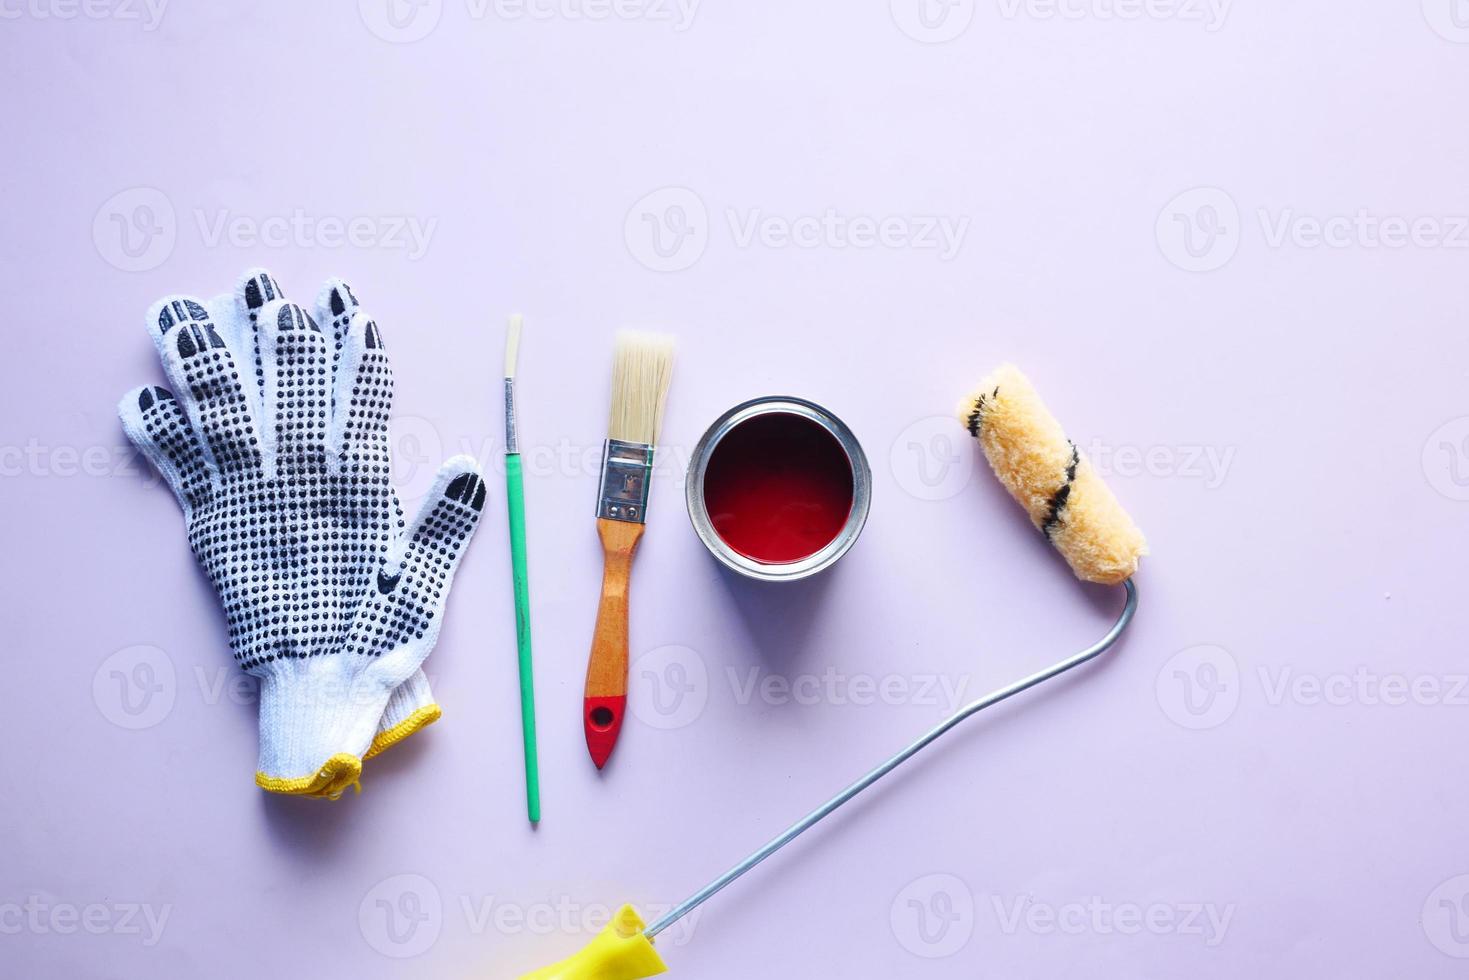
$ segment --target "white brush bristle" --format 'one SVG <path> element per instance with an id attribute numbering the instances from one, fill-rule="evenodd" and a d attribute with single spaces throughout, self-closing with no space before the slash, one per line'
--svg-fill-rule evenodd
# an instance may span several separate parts
<path id="1" fill-rule="evenodd" d="M 504 377 L 513 379 L 515 376 L 523 322 L 523 318 L 519 313 L 510 317 L 506 338 L 505 359 L 505 370 Z"/>
<path id="2" fill-rule="evenodd" d="M 673 340 L 667 335 L 622 330 L 617 337 L 614 365 L 609 435 L 611 439 L 652 445 L 657 441 L 670 382 L 673 358 Z"/>

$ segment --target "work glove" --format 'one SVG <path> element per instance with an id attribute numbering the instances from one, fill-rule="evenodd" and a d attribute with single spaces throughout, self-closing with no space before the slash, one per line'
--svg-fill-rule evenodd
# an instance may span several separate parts
<path id="1" fill-rule="evenodd" d="M 323 289 L 316 318 L 282 298 L 270 275 L 254 269 L 242 279 L 231 304 L 216 300 L 214 313 L 193 297 L 170 296 L 152 307 L 147 321 L 174 392 L 154 385 L 133 390 L 119 405 L 124 429 L 173 489 L 184 511 L 190 545 L 221 597 L 236 662 L 260 680 L 260 757 L 255 780 L 264 789 L 287 794 L 336 795 L 359 778 L 362 759 L 432 720 L 437 711 L 419 668 L 436 641 L 448 588 L 484 505 L 485 485 L 472 458 L 459 456 L 444 463 L 414 521 L 405 522 L 390 480 L 391 461 L 387 427 L 392 395 L 391 371 L 376 323 L 360 311 L 345 284 L 333 280 Z"/>
<path id="2" fill-rule="evenodd" d="M 244 357 L 255 364 L 257 406 L 263 399 L 263 369 L 259 362 L 256 326 L 259 313 L 266 303 L 286 297 L 279 283 L 267 270 L 257 268 L 248 271 L 239 279 L 233 292 L 215 297 L 206 306 L 222 333 Z M 428 679 L 420 669 L 394 690 L 365 759 L 371 758 L 439 719 L 443 711 L 433 697 Z M 332 372 L 335 379 L 350 321 L 360 308 L 360 303 L 354 292 L 343 280 L 334 278 L 323 284 L 316 298 L 316 321 L 332 338 Z M 399 532 L 405 527 L 404 515 L 395 490 L 390 488 Z"/>

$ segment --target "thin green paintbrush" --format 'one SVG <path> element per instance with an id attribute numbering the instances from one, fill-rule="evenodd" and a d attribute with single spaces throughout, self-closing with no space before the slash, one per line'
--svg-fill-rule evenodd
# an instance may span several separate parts
<path id="1" fill-rule="evenodd" d="M 540 801 L 526 548 L 522 464 L 518 444 L 515 392 L 515 377 L 523 319 L 519 314 L 510 318 L 506 341 L 504 389 L 506 494 L 510 536 L 517 637 L 528 819 L 534 824 L 540 820 Z"/>

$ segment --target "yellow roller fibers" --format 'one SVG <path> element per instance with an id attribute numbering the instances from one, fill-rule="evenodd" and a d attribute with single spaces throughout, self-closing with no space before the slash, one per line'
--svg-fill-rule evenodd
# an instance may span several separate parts
<path id="1" fill-rule="evenodd" d="M 1026 510 L 1035 526 L 1046 534 L 1081 580 L 1116 585 L 1133 575 L 1147 549 L 1144 537 L 1084 456 L 1070 442 L 1025 375 L 1012 365 L 1004 365 L 990 375 L 960 407 L 960 419 L 978 439 L 989 463 L 1003 485 Z"/>

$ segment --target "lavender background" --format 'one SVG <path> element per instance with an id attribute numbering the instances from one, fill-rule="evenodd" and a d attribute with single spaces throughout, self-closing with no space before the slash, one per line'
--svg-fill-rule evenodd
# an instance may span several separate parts
<path id="1" fill-rule="evenodd" d="M 681 977 L 1463 976 L 1469 951 L 1463 556 L 1469 543 L 1469 200 L 1462 95 L 1469 83 L 1469 5 L 1461 3 L 952 0 L 793 4 L 631 0 L 442 0 L 184 5 L 138 0 L 8 0 L 0 6 L 4 111 L 0 488 L 6 517 L 4 711 L 0 716 L 0 973 L 12 977 L 510 976 L 576 949 L 620 901 L 666 908 L 966 699 L 1064 656 L 1106 629 L 1119 596 L 1078 586 L 994 484 L 949 415 L 958 398 L 1000 359 L 1022 364 L 1152 538 L 1136 630 L 1111 660 L 978 719 L 665 937 L 665 956 Z M 546 820 L 536 833 L 523 820 L 503 495 L 467 558 L 430 671 L 444 721 L 367 767 L 362 795 L 333 805 L 270 797 L 255 789 L 253 692 L 231 672 L 214 597 L 188 554 L 176 504 L 127 449 L 112 407 L 127 387 L 161 377 L 140 318 L 150 300 L 174 290 L 213 295 L 251 264 L 266 264 L 298 298 L 332 273 L 347 276 L 382 324 L 398 378 L 397 449 L 408 498 L 420 496 L 439 458 L 468 449 L 499 473 L 498 368 L 504 315 L 524 311 L 523 403 Z M 721 576 L 684 516 L 680 466 L 706 423 L 742 398 L 786 392 L 822 401 L 852 425 L 874 463 L 874 507 L 863 539 L 830 576 L 793 589 L 757 589 Z M 617 757 L 600 779 L 586 759 L 577 712 L 600 566 L 591 513 L 614 327 L 672 329 L 681 344 L 649 530 L 635 576 L 633 708 Z"/>

